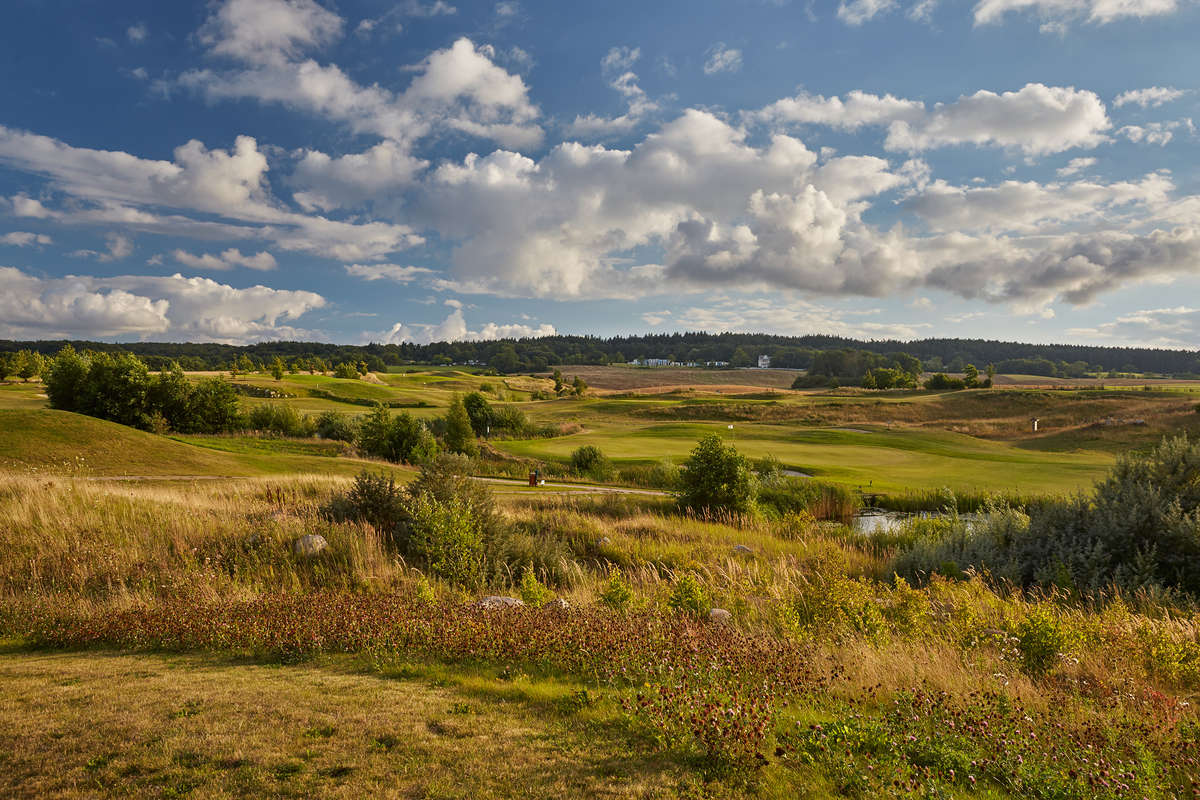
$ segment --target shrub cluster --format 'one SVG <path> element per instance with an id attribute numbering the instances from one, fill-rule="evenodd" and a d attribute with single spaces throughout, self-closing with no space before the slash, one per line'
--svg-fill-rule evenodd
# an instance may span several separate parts
<path id="1" fill-rule="evenodd" d="M 422 421 L 405 412 L 392 416 L 386 407 L 377 403 L 373 410 L 359 420 L 355 440 L 357 446 L 364 454 L 398 463 L 422 464 L 427 462 L 437 454 L 438 446 L 432 434 Z"/>
<path id="2" fill-rule="evenodd" d="M 360 474 L 346 494 L 335 498 L 325 507 L 325 514 L 335 521 L 361 521 L 372 525 L 395 550 L 421 564 L 431 573 L 453 584 L 476 589 L 498 570 L 508 531 L 489 488 L 470 477 L 470 461 L 460 456 L 442 454 L 427 461 L 417 478 L 404 490 L 388 475 Z"/>
<path id="3" fill-rule="evenodd" d="M 1200 444 L 1183 436 L 1164 440 L 1152 453 L 1124 455 L 1106 478 L 1098 483 L 1092 495 L 1029 504 L 1028 515 L 1012 510 L 989 514 L 985 521 L 974 526 L 956 525 L 938 538 L 921 540 L 897 557 L 893 565 L 900 574 L 919 579 L 935 572 L 952 575 L 973 568 L 1022 586 L 1054 586 L 1084 594 L 1102 594 L 1114 588 L 1124 591 L 1176 591 L 1200 598 Z"/>
<path id="4" fill-rule="evenodd" d="M 576 449 L 571 455 L 570 464 L 571 470 L 577 475 L 599 481 L 606 481 L 611 479 L 616 475 L 616 471 L 608 457 L 597 447 L 593 445 L 585 445 Z"/>
<path id="5" fill-rule="evenodd" d="M 209 378 L 193 383 L 186 378 L 177 364 L 152 377 L 145 363 L 135 356 L 124 352 L 111 353 L 77 352 L 69 344 L 55 356 L 42 372 L 51 407 L 96 417 L 147 430 L 157 430 L 165 427 L 182 433 L 213 433 L 233 431 L 243 427 L 237 393 L 229 382 L 219 378 Z"/>

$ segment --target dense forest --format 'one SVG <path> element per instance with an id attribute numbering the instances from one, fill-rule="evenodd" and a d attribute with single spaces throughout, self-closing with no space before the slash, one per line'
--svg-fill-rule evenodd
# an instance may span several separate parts
<path id="1" fill-rule="evenodd" d="M 821 335 L 795 337 L 760 334 L 694 332 L 613 337 L 563 336 L 498 341 L 350 345 L 312 342 L 265 342 L 241 346 L 213 343 L 108 342 L 70 341 L 78 351 L 130 352 L 142 357 L 153 370 L 175 361 L 186 370 L 227 370 L 240 364 L 266 365 L 278 357 L 289 364 L 320 359 L 327 365 L 364 362 L 373 371 L 405 364 L 482 364 L 504 372 L 541 372 L 554 365 L 607 364 L 652 357 L 682 362 L 729 362 L 732 367 L 753 366 L 759 355 L 770 355 L 773 368 L 809 369 L 820 352 L 857 351 L 889 356 L 904 352 L 918 358 L 928 372 L 960 372 L 966 364 L 994 365 L 998 372 L 1070 377 L 1106 372 L 1200 375 L 1200 351 L 1053 344 L 1047 345 L 973 339 L 878 340 L 864 341 Z M 50 356 L 69 342 L 61 341 L 0 341 L 0 353 L 30 350 Z"/>

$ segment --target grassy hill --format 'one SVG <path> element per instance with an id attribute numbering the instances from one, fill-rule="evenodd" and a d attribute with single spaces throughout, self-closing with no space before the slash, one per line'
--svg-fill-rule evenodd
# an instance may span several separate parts
<path id="1" fill-rule="evenodd" d="M 266 440 L 247 437 L 168 437 L 73 413 L 47 409 L 29 410 L 0 409 L 0 468 L 21 471 L 37 471 L 93 477 L 153 476 L 247 476 L 293 473 L 353 474 L 364 467 L 398 469 L 370 461 L 342 456 L 334 458 L 327 447 L 323 452 L 319 443 L 292 443 L 285 440 Z"/>

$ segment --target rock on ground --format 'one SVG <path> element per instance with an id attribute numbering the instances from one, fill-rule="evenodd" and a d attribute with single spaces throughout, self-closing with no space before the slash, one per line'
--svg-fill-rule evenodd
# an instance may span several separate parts
<path id="1" fill-rule="evenodd" d="M 309 534 L 299 538 L 294 544 L 293 549 L 294 553 L 301 556 L 309 557 L 317 555 L 328 549 L 329 545 L 325 538 L 318 534 Z"/>
<path id="2" fill-rule="evenodd" d="M 476 606 L 485 609 L 491 609 L 513 607 L 523 607 L 525 604 L 521 599 L 504 596 L 485 596 L 476 603 Z"/>
<path id="3" fill-rule="evenodd" d="M 712 608 L 709 613 L 709 621 L 716 623 L 728 623 L 732 622 L 732 614 L 727 610 L 719 608 Z"/>

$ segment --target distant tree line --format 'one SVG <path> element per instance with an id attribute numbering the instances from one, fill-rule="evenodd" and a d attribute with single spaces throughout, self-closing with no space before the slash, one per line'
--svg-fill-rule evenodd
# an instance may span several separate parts
<path id="1" fill-rule="evenodd" d="M 406 364 L 482 364 L 504 373 L 548 371 L 551 366 L 621 363 L 643 358 L 662 358 L 685 363 L 728 362 L 732 368 L 756 365 L 758 355 L 769 355 L 773 367 L 806 370 L 823 365 L 826 352 L 853 352 L 889 358 L 902 353 L 918 359 L 926 372 L 961 373 L 966 364 L 993 364 L 999 372 L 1075 378 L 1085 374 L 1127 372 L 1200 376 L 1200 354 L 1196 351 L 1055 344 L 1045 345 L 974 339 L 877 340 L 865 341 L 822 335 L 794 337 L 757 334 L 696 332 L 615 337 L 561 336 L 480 342 L 345 345 L 313 342 L 267 342 L 241 346 L 213 343 L 123 343 L 73 342 L 76 349 L 110 353 L 127 352 L 141 356 L 153 371 L 175 362 L 185 370 L 261 370 L 278 361 L 288 371 L 329 371 L 342 364 L 374 371 Z M 49 356 L 62 348 L 66 341 L 0 341 L 0 354 L 27 351 Z M 866 355 L 857 356 L 864 368 L 849 371 L 860 378 L 874 366 L 865 366 Z"/>

